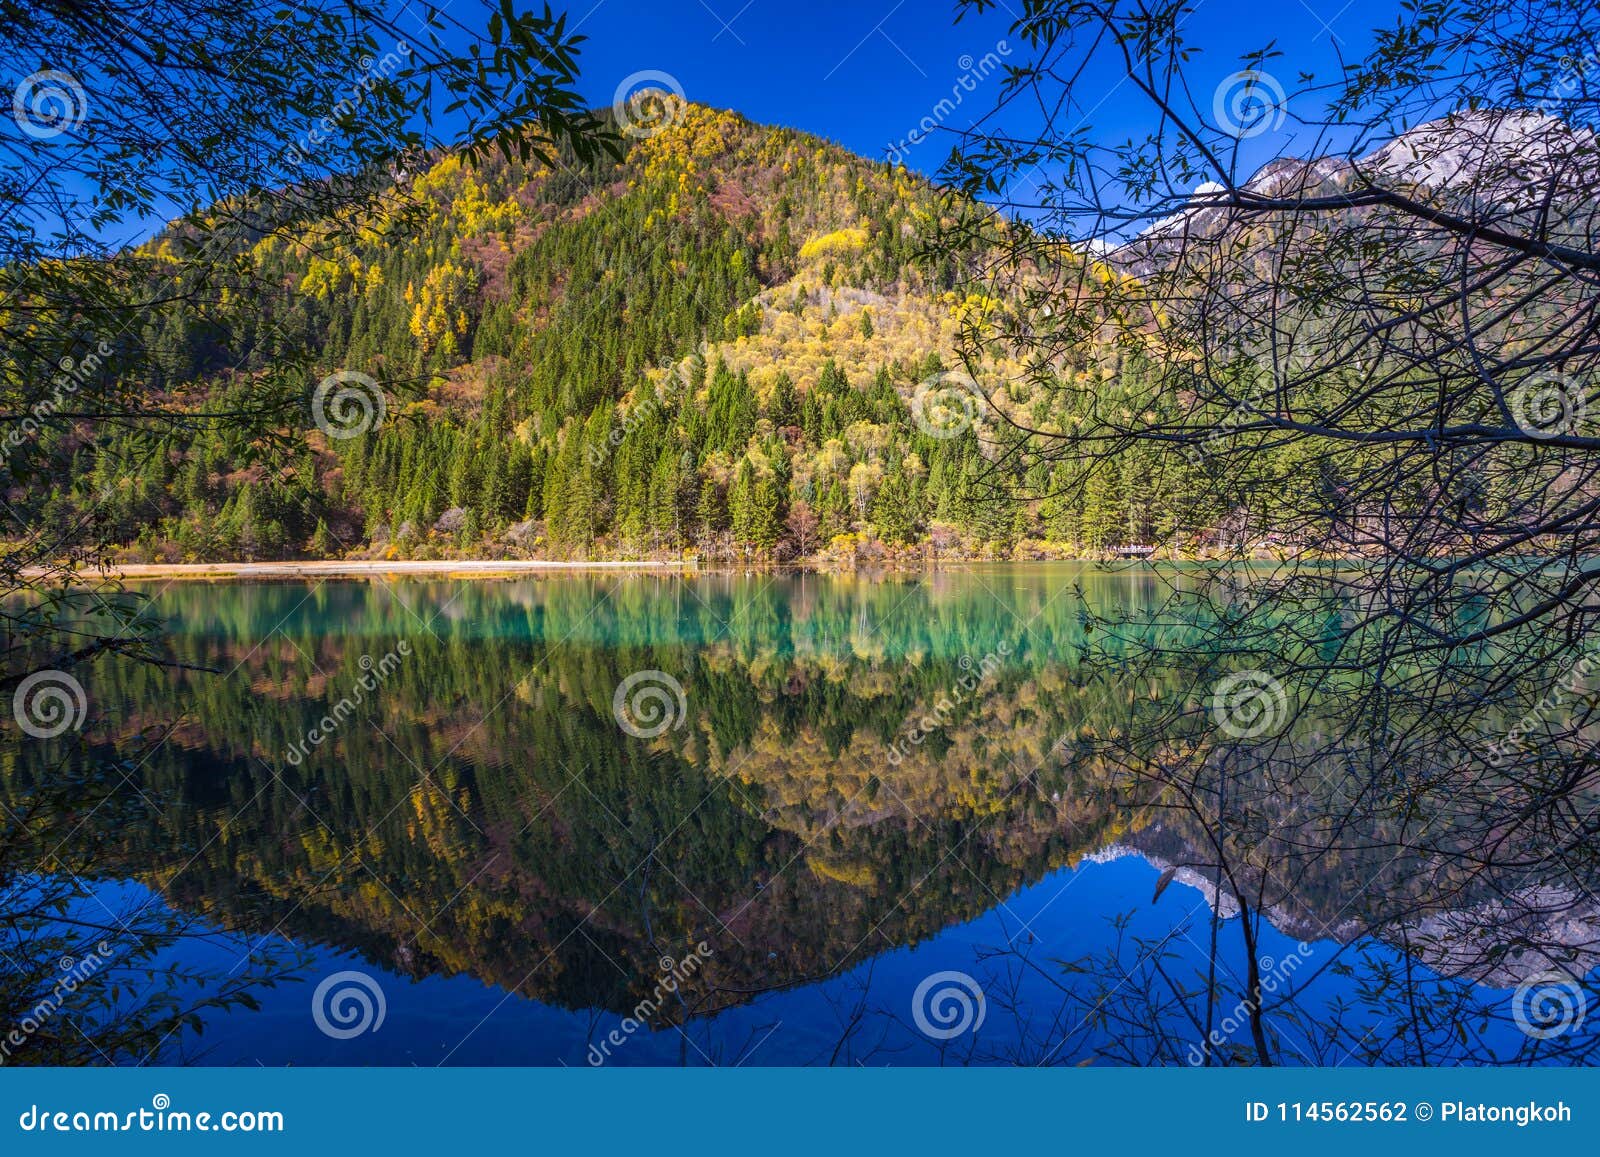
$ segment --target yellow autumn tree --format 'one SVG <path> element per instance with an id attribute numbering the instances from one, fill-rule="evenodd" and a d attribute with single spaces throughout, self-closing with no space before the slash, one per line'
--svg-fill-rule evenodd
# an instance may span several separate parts
<path id="1" fill-rule="evenodd" d="M 477 287 L 477 274 L 470 266 L 452 259 L 431 269 L 420 288 L 408 286 L 407 298 L 413 305 L 409 328 L 426 353 L 441 352 L 449 356 L 456 351 L 459 339 L 466 334 L 469 322 L 467 308 Z"/>

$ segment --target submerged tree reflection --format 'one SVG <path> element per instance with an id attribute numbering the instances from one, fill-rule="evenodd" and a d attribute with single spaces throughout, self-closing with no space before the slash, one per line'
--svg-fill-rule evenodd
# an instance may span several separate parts
<path id="1" fill-rule="evenodd" d="M 716 949 L 675 998 L 650 1011 L 656 1026 L 696 1022 L 774 991 L 841 974 L 1001 906 L 1021 889 L 1091 859 L 1132 851 L 1208 898 L 1190 921 L 1149 931 L 1126 922 L 1112 947 L 1079 958 L 1021 928 L 985 955 L 989 1031 L 945 1049 L 949 1062 L 1289 1063 L 1585 1060 L 1594 1040 L 1582 1030 L 1542 1040 L 1515 1032 L 1503 990 L 1565 967 L 1581 997 L 1596 915 L 1584 900 L 1594 867 L 1530 812 L 1527 784 L 1480 769 L 1473 777 L 1410 752 L 1400 704 L 1371 744 L 1329 742 L 1345 704 L 1338 687 L 1288 687 L 1271 731 L 1221 727 L 1212 682 L 1244 668 L 1236 652 L 1218 647 L 1215 670 L 1153 661 L 1218 632 L 1216 617 L 1193 614 L 1197 574 L 1170 588 L 1149 574 L 997 571 L 884 581 L 807 576 L 172 588 L 162 596 L 177 658 L 230 675 L 103 664 L 91 673 L 99 712 L 76 753 L 33 744 L 12 758 L 5 788 L 13 802 L 46 775 L 48 758 L 123 767 L 122 804 L 148 795 L 161 806 L 71 813 L 63 833 L 80 878 L 134 878 L 263 951 L 280 935 L 338 945 L 410 976 L 465 974 L 565 1008 L 631 1011 L 650 993 L 660 962 L 704 941 Z M 843 990 L 838 1041 L 818 1061 L 892 1059 L 882 1036 L 906 1015 L 871 992 L 869 964 Z M 686 691 L 683 723 L 643 740 L 617 726 L 612 695 L 626 676 L 645 669 L 670 673 Z M 1281 599 L 1257 613 L 1314 647 L 1310 610 Z M 1267 928 L 1329 949 L 1294 965 L 1261 947 Z M 352 690 L 404 642 L 404 656 L 354 708 Z M 155 720 L 184 719 L 130 760 Z M 1021 994 L 1027 977 L 1058 995 L 1054 1008 Z M 338 715 L 324 742 L 302 741 Z"/>

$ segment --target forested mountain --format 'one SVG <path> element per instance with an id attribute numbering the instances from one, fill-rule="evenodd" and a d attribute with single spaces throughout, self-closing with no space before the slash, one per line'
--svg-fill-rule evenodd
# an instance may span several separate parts
<path id="1" fill-rule="evenodd" d="M 923 260 L 925 227 L 951 208 L 926 181 L 798 132 L 757 126 L 732 113 L 686 104 L 669 125 L 631 144 L 623 160 L 527 167 L 498 160 L 470 169 L 449 155 L 422 166 L 405 191 L 417 212 L 365 222 L 355 245 L 257 230 L 238 249 L 257 289 L 242 309 L 167 311 L 143 336 L 142 389 L 223 411 L 244 405 L 285 350 L 319 351 L 306 383 L 307 412 L 285 425 L 286 452 L 241 445 L 226 427 L 196 425 L 151 448 L 141 431 L 97 431 L 93 442 L 46 434 L 20 451 L 49 457 L 53 470 L 14 471 L 7 499 L 21 513 L 60 522 L 91 513 L 125 558 L 176 561 L 369 553 L 391 557 L 470 555 L 794 557 L 829 551 L 847 557 L 934 547 L 945 553 L 1063 552 L 1145 540 L 1176 525 L 1150 468 L 1129 462 L 1121 481 L 1080 505 L 1051 499 L 1048 467 L 1013 454 L 1015 433 L 995 427 L 953 357 L 958 333 L 1003 304 L 965 289 L 970 271 L 957 259 Z M 143 250 L 156 267 L 182 252 L 183 228 L 175 225 Z M 1004 400 L 1035 422 L 1051 422 L 1050 406 L 1009 392 Z M 986 393 L 1017 367 L 977 367 Z M 1085 358 L 1081 372 L 1108 391 L 1110 370 Z M 991 499 L 1025 491 L 1040 498 L 1019 505 Z"/>
<path id="2" fill-rule="evenodd" d="M 1060 431 L 1092 414 L 1154 424 L 1195 404 L 1182 388 L 1183 361 L 1153 366 L 1160 341 L 1119 341 L 1113 326 L 1047 358 L 1006 359 L 1004 333 L 1028 315 L 1029 288 L 1068 293 L 1074 279 L 1176 277 L 1164 249 L 1172 235 L 1230 237 L 1230 222 L 1203 202 L 1102 259 L 1053 245 L 1054 267 L 996 271 L 997 231 L 1028 228 L 982 217 L 905 169 L 868 161 L 803 132 L 755 125 L 732 113 L 684 103 L 617 159 L 525 164 L 434 156 L 395 180 L 407 208 L 320 233 L 246 229 L 234 255 L 250 300 L 176 306 L 153 313 L 134 359 L 101 342 L 101 372 L 132 376 L 131 388 L 213 412 L 247 409 L 286 362 L 314 351 L 278 446 L 265 447 L 218 423 L 178 424 L 176 432 L 84 427 L 8 442 L 7 502 L 26 524 L 86 519 L 129 560 L 189 561 L 367 554 L 379 557 L 696 557 L 752 559 L 1090 555 L 1142 543 L 1201 545 L 1220 536 L 1255 538 L 1307 490 L 1338 492 L 1295 448 L 1261 447 L 1246 472 L 1220 469 L 1208 454 L 1133 445 L 1087 478 L 1041 455 L 1022 430 Z M 150 267 L 179 269 L 188 239 L 180 222 L 139 251 Z M 1415 166 L 1451 144 L 1422 132 L 1393 143 Z M 1300 186 L 1337 178 L 1324 162 L 1294 163 Z M 1241 415 L 1219 410 L 1211 420 L 1230 439 L 1240 438 Z M 975 216 L 965 249 L 948 244 L 951 221 Z M 1258 366 L 1240 366 L 1239 396 L 1252 397 Z M 1349 386 L 1335 358 L 1325 384 L 1336 395 Z M 958 361 L 961 346 L 986 350 L 981 366 Z M 1251 183 L 1284 181 L 1279 161 Z M 1206 247 L 1186 262 L 1220 260 Z"/>

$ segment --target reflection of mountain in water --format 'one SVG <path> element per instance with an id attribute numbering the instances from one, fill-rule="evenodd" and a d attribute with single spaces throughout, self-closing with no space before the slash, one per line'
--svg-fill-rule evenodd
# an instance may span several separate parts
<path id="1" fill-rule="evenodd" d="M 1509 988 L 1541 973 L 1564 972 L 1581 977 L 1600 965 L 1600 907 L 1587 897 L 1559 887 L 1531 887 L 1506 900 L 1484 902 L 1464 909 L 1446 908 L 1417 918 L 1375 928 L 1354 917 L 1325 920 L 1290 902 L 1268 909 L 1264 915 L 1277 930 L 1308 942 L 1329 938 L 1345 943 L 1373 934 L 1395 942 L 1404 931 L 1419 959 L 1442 976 L 1463 977 L 1493 988 Z M 1135 855 L 1161 873 L 1172 871 L 1172 880 L 1200 891 L 1208 908 L 1226 920 L 1241 914 L 1240 900 L 1229 890 L 1218 887 L 1216 876 L 1194 866 L 1195 849 L 1183 847 L 1186 858 L 1175 863 L 1144 847 L 1170 847 L 1183 841 L 1170 839 L 1158 828 L 1146 828 L 1132 834 L 1128 842 L 1115 844 L 1083 858 L 1084 862 L 1108 862 Z M 1513 943 L 1530 950 L 1514 954 L 1498 950 Z"/>
<path id="2" fill-rule="evenodd" d="M 233 673 L 223 677 L 99 665 L 89 678 L 102 725 L 89 733 L 97 756 L 118 756 L 148 728 L 179 722 L 137 766 L 138 787 L 162 805 L 142 825 L 93 834 L 112 850 L 106 874 L 138 876 L 177 904 L 231 926 L 344 945 L 408 975 L 465 973 L 565 1007 L 630 1008 L 651 985 L 659 960 L 703 939 L 715 948 L 690 1007 L 701 1013 L 819 975 L 974 917 L 1053 870 L 1127 847 L 1216 898 L 1205 823 L 1101 756 L 1092 740 L 1114 726 L 1134 691 L 1085 674 L 1079 599 L 1064 580 L 1020 573 L 875 583 L 815 578 L 558 580 L 501 584 L 346 584 L 175 588 L 162 596 L 181 658 Z M 1495 898 L 1443 857 L 1407 860 L 1383 888 L 1351 893 L 1395 858 L 1379 817 L 1310 843 L 1340 800 L 1327 786 L 1266 803 L 1270 872 L 1252 877 L 1252 902 L 1291 935 L 1348 938 L 1395 923 L 1454 934 L 1462 912 L 1485 911 Z M 687 717 L 654 740 L 625 735 L 611 714 L 617 683 L 639 669 L 667 672 L 685 688 Z M 1085 598 L 1139 600 L 1138 583 L 1097 575 Z M 411 651 L 368 693 L 361 679 L 403 639 Z M 1138 690 L 1148 700 L 1192 694 L 1180 677 Z M 18 762 L 8 776 L 23 784 L 37 769 Z M 1217 904 L 1225 917 L 1238 908 L 1226 886 Z"/>

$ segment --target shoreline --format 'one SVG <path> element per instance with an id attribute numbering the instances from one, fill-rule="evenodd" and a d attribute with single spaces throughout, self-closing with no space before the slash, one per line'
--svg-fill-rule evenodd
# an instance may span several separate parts
<path id="1" fill-rule="evenodd" d="M 457 560 L 310 560 L 302 561 L 171 564 L 121 564 L 77 573 L 119 579 L 234 579 L 379 576 L 386 575 L 433 575 L 447 577 L 496 577 L 532 573 L 595 570 L 667 569 L 698 569 L 694 564 L 660 561 Z"/>
<path id="2" fill-rule="evenodd" d="M 196 563 L 128 563 L 84 567 L 71 572 L 73 579 L 226 581 L 231 580 L 428 576 L 447 578 L 504 578 L 549 573 L 570 573 L 590 571 L 716 574 L 754 571 L 822 573 L 893 572 L 960 569 L 989 565 L 1045 565 L 1138 567 L 1160 562 L 1203 566 L 1215 559 L 1053 557 L 1022 559 L 1000 559 L 953 556 L 934 559 L 887 559 L 868 567 L 839 566 L 814 558 L 787 562 L 717 561 L 668 559 L 538 560 L 443 559 L 427 560 L 309 560 Z M 60 580 L 64 573 L 56 568 L 28 567 L 20 571 L 22 578 Z M 1270 564 L 1281 559 L 1232 560 L 1249 564 Z M 1353 559 L 1317 559 L 1318 563 L 1347 564 Z"/>

